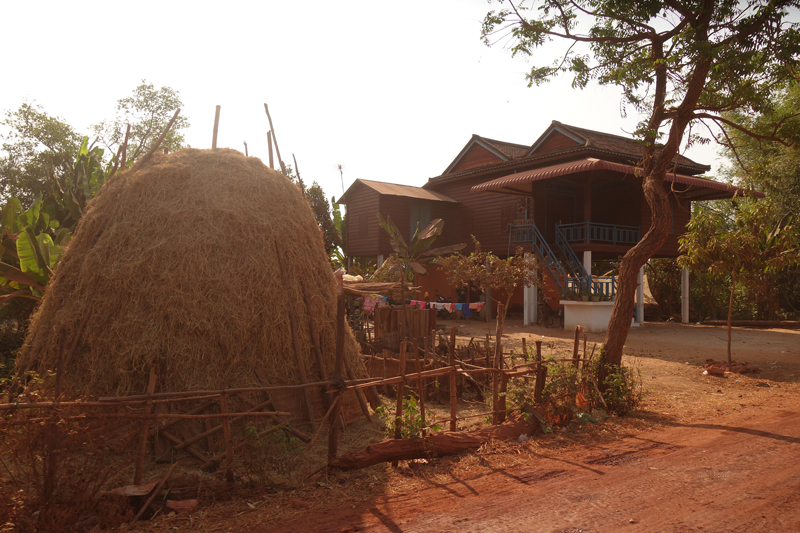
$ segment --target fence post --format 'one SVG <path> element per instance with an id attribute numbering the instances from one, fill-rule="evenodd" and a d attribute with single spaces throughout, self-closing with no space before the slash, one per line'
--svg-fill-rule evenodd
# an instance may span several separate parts
<path id="1" fill-rule="evenodd" d="M 417 388 L 419 399 L 419 404 L 421 424 L 422 424 L 421 436 L 426 436 L 427 432 L 425 428 L 426 426 L 425 403 L 424 392 L 424 380 L 421 376 L 422 367 L 421 369 L 418 342 L 419 341 L 415 338 L 413 342 L 413 346 L 415 357 L 415 368 L 418 374 L 417 383 Z M 427 343 L 427 336 L 426 341 Z"/>
<path id="2" fill-rule="evenodd" d="M 222 419 L 226 453 L 226 479 L 229 483 L 234 481 L 232 466 L 233 462 L 233 450 L 231 430 L 229 417 L 225 416 Z M 222 392 L 220 395 L 220 408 L 222 414 L 227 414 L 227 395 L 224 391 L 226 386 L 224 382 L 221 384 Z"/>
<path id="3" fill-rule="evenodd" d="M 145 405 L 144 410 L 145 417 L 141 423 L 139 447 L 135 469 L 133 485 L 140 485 L 142 480 L 144 460 L 145 459 L 150 423 L 150 419 L 146 416 L 151 414 L 152 408 L 152 401 L 148 400 Z M 147 394 L 152 394 L 155 390 L 157 381 L 158 365 L 151 366 L 149 380 L 147 390 Z"/>
<path id="4" fill-rule="evenodd" d="M 402 423 L 403 403 L 405 379 L 406 349 L 407 344 L 406 341 L 402 341 L 400 347 L 400 356 L 399 363 L 400 375 L 402 379 L 397 385 L 397 399 L 395 421 L 395 439 L 400 439 L 402 436 Z M 392 461 L 392 468 L 397 468 L 399 461 Z"/>
<path id="5" fill-rule="evenodd" d="M 542 401 L 542 399 L 544 386 L 547 373 L 547 368 L 542 362 L 541 348 L 542 344 L 542 340 L 536 340 L 536 360 L 538 364 L 537 366 L 536 379 L 534 393 L 534 402 L 539 405 Z"/>

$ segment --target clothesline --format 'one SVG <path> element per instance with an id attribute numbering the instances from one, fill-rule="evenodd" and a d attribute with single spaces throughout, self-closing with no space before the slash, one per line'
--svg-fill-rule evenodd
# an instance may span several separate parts
<path id="1" fill-rule="evenodd" d="M 418 307 L 422 309 L 429 309 L 444 310 L 451 313 L 455 311 L 461 311 L 464 317 L 468 317 L 472 316 L 473 311 L 479 312 L 484 306 L 486 302 L 462 303 L 436 302 L 430 302 L 418 300 L 410 300 L 410 305 Z M 363 297 L 362 309 L 365 311 L 373 311 L 377 308 L 386 306 L 389 298 L 378 294 L 371 294 Z"/>

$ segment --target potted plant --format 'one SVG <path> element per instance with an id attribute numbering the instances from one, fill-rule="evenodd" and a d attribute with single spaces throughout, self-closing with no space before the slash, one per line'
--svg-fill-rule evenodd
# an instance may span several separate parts
<path id="1" fill-rule="evenodd" d="M 602 296 L 602 294 L 598 293 L 593 293 L 590 298 L 592 302 L 599 302 Z"/>
<path id="2" fill-rule="evenodd" d="M 582 301 L 589 301 L 591 295 L 590 291 L 586 288 L 585 288 L 581 291 L 580 295 Z"/>

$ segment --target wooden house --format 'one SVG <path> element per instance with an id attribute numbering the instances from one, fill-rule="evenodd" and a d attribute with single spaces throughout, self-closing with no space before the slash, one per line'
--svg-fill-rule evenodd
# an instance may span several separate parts
<path id="1" fill-rule="evenodd" d="M 351 256 L 374 256 L 380 261 L 391 253 L 387 236 L 380 230 L 375 213 L 391 216 L 400 228 L 407 227 L 410 235 L 418 222 L 424 223 L 439 217 L 445 221 L 445 232 L 436 242 L 437 246 L 470 242 L 473 234 L 485 249 L 504 257 L 520 245 L 528 252 L 534 252 L 543 264 L 556 293 L 584 288 L 614 296 L 614 280 L 599 280 L 592 268 L 593 261 L 618 259 L 635 244 L 650 226 L 650 210 L 644 198 L 637 164 L 641 164 L 641 145 L 633 139 L 553 122 L 531 146 L 503 142 L 474 135 L 441 175 L 431 178 L 421 187 L 357 180 L 338 201 L 347 205 L 347 254 Z M 669 237 L 655 257 L 677 257 L 680 238 L 690 218 L 692 202 L 759 193 L 744 190 L 699 176 L 711 168 L 679 155 L 663 186 L 668 190 L 672 212 L 672 228 Z M 434 275 L 430 281 L 442 286 L 442 278 Z"/>

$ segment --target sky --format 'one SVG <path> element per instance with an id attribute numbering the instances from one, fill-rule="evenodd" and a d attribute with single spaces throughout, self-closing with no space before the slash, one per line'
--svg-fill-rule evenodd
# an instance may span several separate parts
<path id="1" fill-rule="evenodd" d="M 553 120 L 576 126 L 621 135 L 634 131 L 638 118 L 632 111 L 622 118 L 618 89 L 593 85 L 583 90 L 572 89 L 570 78 L 560 78 L 543 86 L 528 88 L 524 75 L 531 65 L 522 58 L 513 58 L 503 41 L 487 48 L 480 39 L 481 21 L 487 12 L 498 7 L 483 0 L 409 0 L 402 2 L 347 0 L 185 2 L 181 1 L 97 2 L 4 2 L 1 7 L 6 22 L 0 40 L 5 51 L 0 89 L 0 111 L 14 110 L 25 101 L 39 103 L 49 114 L 60 117 L 79 132 L 88 134 L 90 125 L 114 117 L 116 101 L 129 95 L 143 81 L 177 90 L 184 104 L 182 111 L 192 125 L 184 132 L 187 143 L 196 148 L 211 148 L 215 107 L 221 105 L 218 146 L 244 150 L 268 163 L 266 133 L 269 128 L 263 104 L 268 104 L 282 158 L 290 165 L 294 154 L 300 175 L 307 184 L 318 181 L 328 196 L 339 196 L 356 178 L 420 186 L 442 173 L 474 134 L 530 146 Z M 684 152 L 690 159 L 712 165 L 711 176 L 720 170 L 716 148 L 707 146 Z M 549 63 L 558 50 L 554 44 L 535 59 Z"/>

